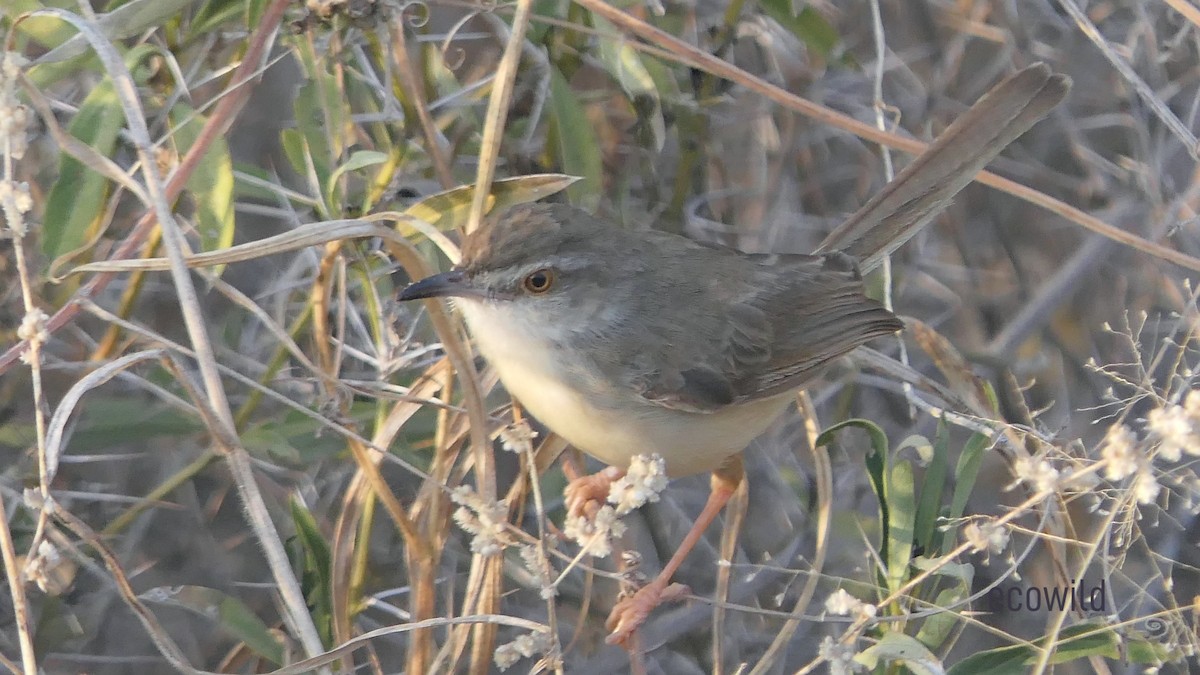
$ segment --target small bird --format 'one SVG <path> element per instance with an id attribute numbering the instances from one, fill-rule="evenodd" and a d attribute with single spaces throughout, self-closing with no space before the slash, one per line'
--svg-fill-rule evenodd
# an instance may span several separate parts
<path id="1" fill-rule="evenodd" d="M 508 210 L 465 239 L 461 268 L 414 283 L 402 292 L 401 300 L 453 296 L 482 355 L 494 366 L 507 389 L 533 416 L 577 448 L 620 470 L 638 453 L 661 455 L 671 478 L 714 470 L 714 517 L 743 478 L 739 453 L 787 407 L 795 392 L 833 360 L 873 338 L 899 331 L 902 321 L 864 293 L 860 274 L 849 255 L 749 255 L 667 233 L 622 229 L 565 204 L 526 204 Z M 602 501 L 617 473 L 609 470 L 568 487 L 572 511 L 593 497 Z M 632 616 L 616 619 L 611 628 L 630 629 Z M 665 590 L 670 574 L 657 583 Z"/>
<path id="2" fill-rule="evenodd" d="M 865 207 L 834 231 L 815 255 L 753 255 L 657 231 L 625 229 L 566 205 L 524 204 L 492 217 L 465 238 L 460 266 L 404 288 L 400 300 L 453 297 L 481 354 L 495 367 L 506 389 L 538 420 L 579 449 L 614 468 L 573 482 L 567 490 L 569 508 L 578 510 L 590 499 L 603 499 L 608 487 L 638 454 L 660 454 L 670 477 L 712 471 L 712 490 L 708 503 L 670 561 L 652 582 L 616 605 L 609 618 L 610 642 L 623 643 L 668 593 L 671 577 L 744 478 L 740 452 L 786 408 L 796 389 L 806 385 L 833 361 L 870 340 L 900 331 L 903 322 L 864 292 L 858 260 L 872 266 L 928 222 L 1001 149 L 1040 119 L 1065 96 L 1070 81 L 1039 64 L 1018 72 L 978 102 Z"/>
<path id="3" fill-rule="evenodd" d="M 749 255 L 662 232 L 625 230 L 568 205 L 527 203 L 508 210 L 466 238 L 461 269 L 411 285 L 402 298 L 454 295 L 481 354 L 496 368 L 508 391 L 542 422 L 582 451 L 616 467 L 627 465 L 631 456 L 644 450 L 661 454 L 671 477 L 713 470 L 743 448 L 785 408 L 793 391 L 830 361 L 872 338 L 898 331 L 903 324 L 877 302 L 866 297 L 854 261 L 844 254 L 806 255 Z"/>

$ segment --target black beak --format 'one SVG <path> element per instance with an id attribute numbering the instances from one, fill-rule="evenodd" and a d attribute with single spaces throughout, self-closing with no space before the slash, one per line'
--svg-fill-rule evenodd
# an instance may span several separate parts
<path id="1" fill-rule="evenodd" d="M 441 297 L 483 297 L 485 293 L 471 285 L 469 279 L 462 270 L 452 270 L 425 278 L 409 285 L 399 295 L 399 301 L 405 301 Z"/>

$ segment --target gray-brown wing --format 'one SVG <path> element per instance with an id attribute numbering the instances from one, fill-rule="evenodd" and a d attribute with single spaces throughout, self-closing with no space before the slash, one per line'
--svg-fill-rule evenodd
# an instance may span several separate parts
<path id="1" fill-rule="evenodd" d="M 736 252 L 694 247 L 699 262 L 696 276 L 685 286 L 649 289 L 643 299 L 650 300 L 655 294 L 677 298 L 677 306 L 671 321 L 647 321 L 622 351 L 630 355 L 628 372 L 634 373 L 629 385 L 647 401 L 666 407 L 693 412 L 711 412 L 731 404 L 738 398 L 728 363 L 733 357 L 765 362 L 765 356 L 754 353 L 769 347 L 769 328 L 761 311 L 741 304 L 737 299 L 750 293 L 753 266 L 740 259 L 734 265 L 722 264 L 722 259 L 741 257 Z M 646 312 L 653 315 L 655 303 L 647 301 Z"/>
<path id="2" fill-rule="evenodd" d="M 722 315 L 686 315 L 648 343 L 660 347 L 642 355 L 633 363 L 638 376 L 631 385 L 648 401 L 666 407 L 694 412 L 711 412 L 731 404 L 765 398 L 801 386 L 832 361 L 872 338 L 896 332 L 903 324 L 878 303 L 866 297 L 854 263 L 849 257 L 838 253 L 821 256 L 743 256 L 744 278 L 722 278 L 704 291 L 721 299 Z"/>
<path id="3" fill-rule="evenodd" d="M 831 362 L 874 338 L 892 334 L 903 328 L 903 323 L 879 303 L 867 297 L 855 261 L 841 252 L 818 256 L 779 256 L 763 269 L 760 291 L 746 302 L 763 311 L 771 337 L 767 354 L 755 353 L 753 359 L 745 359 L 733 339 L 729 350 L 731 368 L 730 377 L 738 400 L 749 401 L 776 395 L 801 386 L 815 377 Z"/>

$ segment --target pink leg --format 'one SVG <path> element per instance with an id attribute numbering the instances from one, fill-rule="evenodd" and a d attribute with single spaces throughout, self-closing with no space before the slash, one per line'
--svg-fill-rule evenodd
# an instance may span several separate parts
<path id="1" fill-rule="evenodd" d="M 654 608 L 663 603 L 677 600 L 689 591 L 683 584 L 671 584 L 670 580 L 689 553 L 699 541 L 708 527 L 724 507 L 738 487 L 744 474 L 740 455 L 736 455 L 713 474 L 711 492 L 704 508 L 677 550 L 657 577 L 633 595 L 618 602 L 610 614 L 605 626 L 611 631 L 606 641 L 610 644 L 618 644 L 628 648 L 629 639 Z"/>

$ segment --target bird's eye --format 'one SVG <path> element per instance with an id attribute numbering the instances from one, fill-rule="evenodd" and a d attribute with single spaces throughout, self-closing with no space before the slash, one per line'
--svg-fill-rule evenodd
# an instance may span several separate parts
<path id="1" fill-rule="evenodd" d="M 523 286 L 526 291 L 535 294 L 541 294 L 550 290 L 555 282 L 555 275 L 552 269 L 546 268 L 541 268 L 527 275 L 523 282 Z"/>

